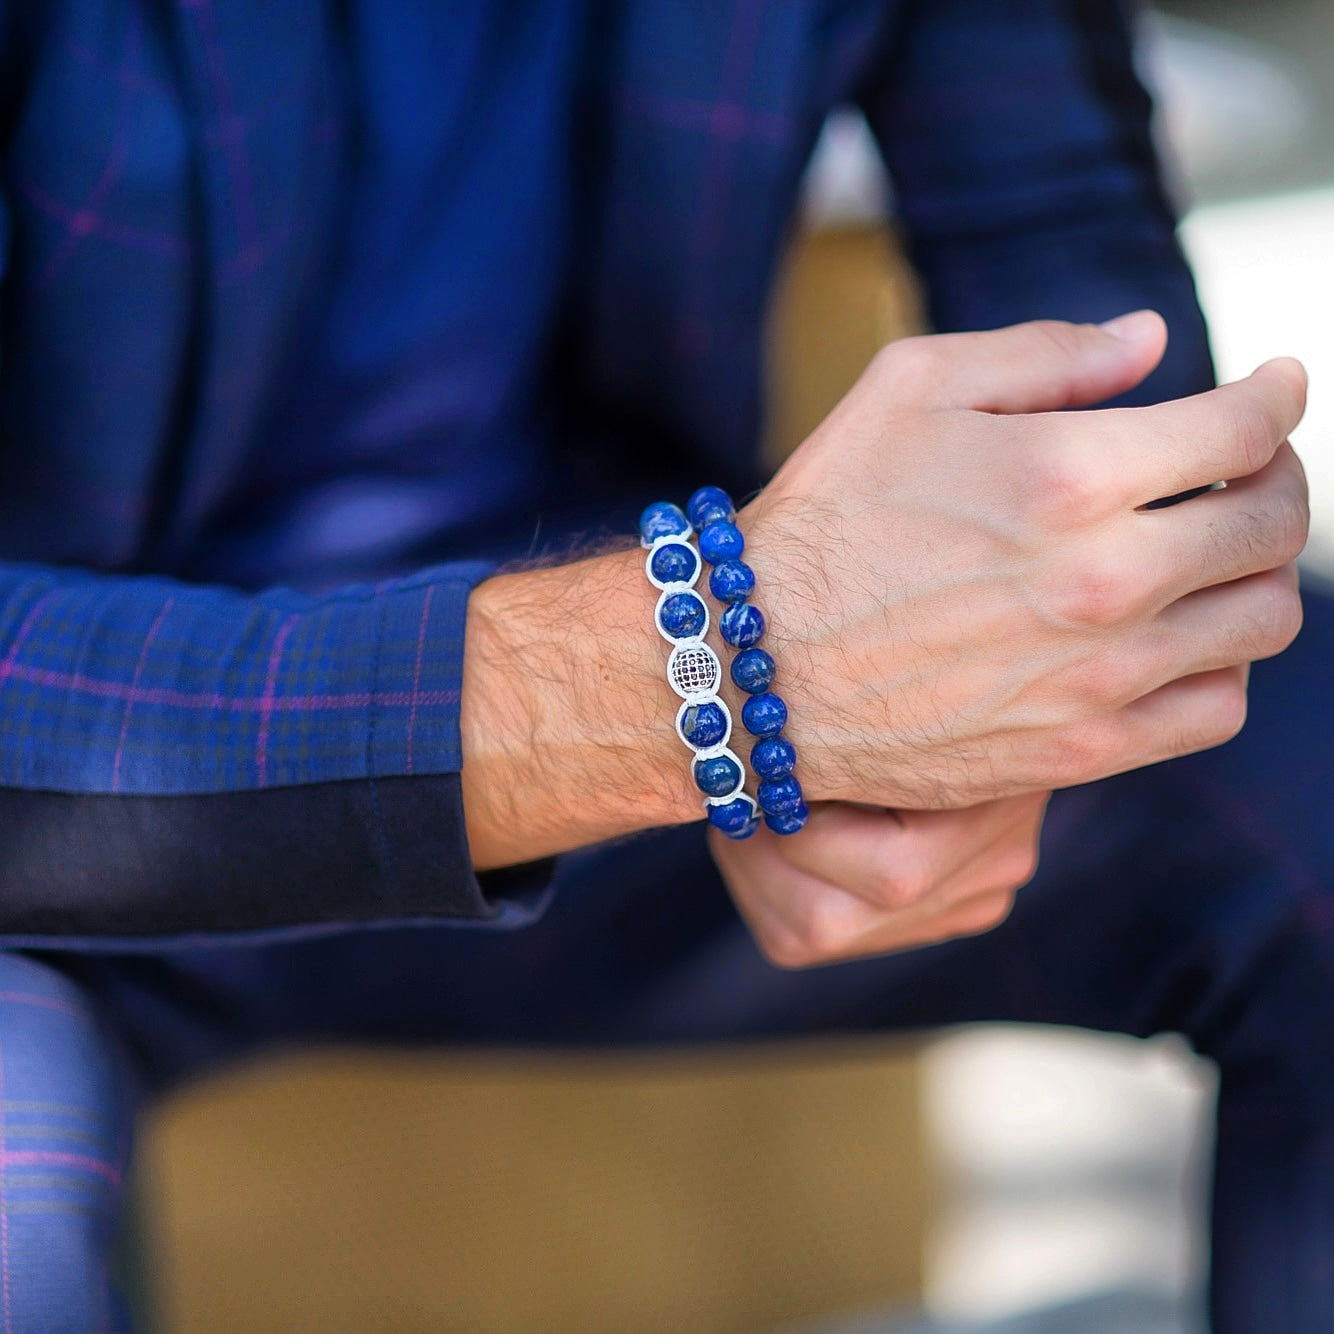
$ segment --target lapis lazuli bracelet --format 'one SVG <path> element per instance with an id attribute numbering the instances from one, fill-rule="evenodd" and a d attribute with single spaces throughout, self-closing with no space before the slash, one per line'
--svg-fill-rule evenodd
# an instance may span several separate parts
<path id="1" fill-rule="evenodd" d="M 794 775 L 796 749 L 782 733 L 789 717 L 785 702 L 771 689 L 775 672 L 774 659 L 758 645 L 766 629 L 764 615 L 749 600 L 755 588 L 754 572 L 742 559 L 746 541 L 735 522 L 736 514 L 730 497 L 721 488 L 709 486 L 694 492 L 685 510 L 689 521 L 698 531 L 700 556 L 712 567 L 708 584 L 712 593 L 725 607 L 718 624 L 723 639 L 737 651 L 729 669 L 734 684 L 750 696 L 742 708 L 742 723 L 756 739 L 751 751 L 751 765 L 760 780 L 755 796 L 767 827 L 781 835 L 795 834 L 806 824 L 809 814 L 799 781 Z"/>
<path id="2" fill-rule="evenodd" d="M 654 617 L 658 630 L 673 647 L 667 663 L 667 682 L 683 700 L 676 717 L 676 729 L 683 742 L 693 751 L 692 774 L 704 797 L 709 821 L 730 839 L 745 839 L 755 833 L 759 820 L 756 801 L 744 792 L 745 770 L 739 757 L 728 746 L 732 728 L 731 712 L 717 694 L 723 675 L 718 657 L 704 639 L 709 627 L 709 609 L 695 586 L 703 569 L 700 555 L 691 542 L 693 528 L 685 513 L 676 505 L 659 501 L 646 508 L 640 519 L 641 544 L 648 548 L 645 573 L 660 593 Z"/>

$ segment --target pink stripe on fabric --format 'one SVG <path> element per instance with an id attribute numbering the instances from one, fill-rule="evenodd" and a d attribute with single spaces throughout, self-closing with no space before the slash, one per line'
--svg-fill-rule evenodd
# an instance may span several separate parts
<path id="1" fill-rule="evenodd" d="M 174 596 L 166 600 L 152 624 L 143 642 L 133 675 L 131 689 L 137 689 L 151 645 L 159 629 L 174 603 Z M 119 780 L 120 768 L 131 716 L 135 701 L 130 697 L 125 703 L 121 728 L 114 756 L 111 789 L 113 793 L 119 791 Z"/>
<path id="2" fill-rule="evenodd" d="M 108 62 L 99 51 L 85 45 L 76 38 L 67 38 L 64 43 L 65 48 L 76 61 L 109 76 L 117 83 L 140 90 L 161 91 L 161 85 L 138 68 L 131 69 Z"/>
<path id="3" fill-rule="evenodd" d="M 105 164 L 89 195 L 72 219 L 63 242 L 52 254 L 36 284 L 37 290 L 42 290 L 50 284 L 86 235 L 95 227 L 101 209 L 120 176 L 128 157 L 130 140 L 131 110 L 137 94 L 133 85 L 127 82 L 121 84 L 115 131 Z M 137 18 L 132 11 L 128 16 L 123 69 L 136 72 L 139 67 L 141 34 Z"/>
<path id="4" fill-rule="evenodd" d="M 413 754 L 415 723 L 419 701 L 421 672 L 434 587 L 433 585 L 427 587 L 420 621 L 407 733 L 406 752 L 406 770 L 409 775 L 413 772 Z"/>
<path id="5" fill-rule="evenodd" d="M 724 140 L 751 139 L 780 146 L 789 142 L 794 127 L 790 118 L 780 114 L 756 111 L 735 102 L 710 103 L 704 100 L 645 95 L 629 89 L 622 97 L 622 105 L 625 110 L 674 129 L 695 132 L 708 132 Z"/>
<path id="6" fill-rule="evenodd" d="M 4 660 L 0 665 L 0 685 L 16 673 L 18 655 L 44 609 L 56 594 L 53 588 L 39 597 L 29 610 L 19 628 Z"/>
<path id="7" fill-rule="evenodd" d="M 731 167 L 736 141 L 734 110 L 743 105 L 745 92 L 751 80 L 764 13 L 763 0 L 737 0 L 719 87 L 719 96 L 710 114 L 709 131 L 713 139 L 699 178 L 698 206 L 691 244 L 692 274 L 689 293 L 673 335 L 680 353 L 695 358 L 708 355 L 714 335 L 699 313 L 707 308 L 706 286 L 716 280 L 705 260 L 714 254 L 730 200 Z"/>
<path id="8" fill-rule="evenodd" d="M 83 213 L 76 207 L 59 200 L 35 182 L 21 178 L 17 183 L 20 192 L 38 209 L 58 221 L 126 247 L 168 258 L 187 257 L 194 251 L 190 241 L 179 235 L 136 227 L 112 220 Z"/>
<path id="9" fill-rule="evenodd" d="M 83 675 L 15 664 L 7 670 L 0 663 L 0 680 L 7 676 L 16 681 L 103 698 L 116 699 L 193 710 L 236 712 L 252 712 L 266 708 L 265 696 L 226 696 L 219 694 L 193 693 L 154 687 L 134 689 L 126 683 L 92 678 Z M 367 692 L 279 697 L 267 702 L 273 712 L 313 712 L 351 709 L 411 707 L 413 693 L 406 691 Z M 458 704 L 459 690 L 436 690 L 419 693 L 418 702 L 423 707 Z"/>
<path id="10" fill-rule="evenodd" d="M 112 1165 L 89 1155 L 44 1150 L 12 1151 L 6 1149 L 0 1152 L 0 1169 L 10 1166 L 56 1166 L 82 1169 L 101 1177 L 117 1188 L 121 1185 L 122 1173 Z"/>
<path id="11" fill-rule="evenodd" d="M 742 104 L 743 94 L 752 74 L 764 10 L 763 0 L 738 0 L 721 76 L 719 101 L 714 105 L 710 126 L 717 139 L 701 177 L 700 197 L 702 202 L 691 252 L 697 259 L 715 248 L 718 226 L 725 214 L 731 175 L 729 167 L 736 136 L 721 132 L 728 124 L 728 112 Z"/>
<path id="12" fill-rule="evenodd" d="M 230 182 L 240 253 L 248 252 L 254 244 L 258 227 L 249 164 L 245 149 L 246 122 L 237 112 L 224 46 L 219 37 L 212 0 L 182 0 L 182 7 L 194 10 L 197 15 L 197 25 L 219 114 L 217 130 L 221 139 Z"/>
<path id="13" fill-rule="evenodd" d="M 225 286 L 239 282 L 250 276 L 271 256 L 290 240 L 294 229 L 290 224 L 284 224 L 265 236 L 256 237 L 237 254 L 223 264 L 220 270 L 220 282 Z"/>
<path id="14" fill-rule="evenodd" d="M 268 664 L 264 695 L 261 702 L 260 717 L 256 745 L 256 763 L 258 786 L 266 787 L 268 779 L 268 740 L 277 687 L 278 671 L 285 643 L 299 615 L 294 612 L 284 620 L 276 633 Z"/>

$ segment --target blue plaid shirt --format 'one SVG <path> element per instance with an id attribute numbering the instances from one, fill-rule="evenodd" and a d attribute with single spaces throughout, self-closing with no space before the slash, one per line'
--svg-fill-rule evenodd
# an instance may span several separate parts
<path id="1" fill-rule="evenodd" d="M 1175 343 L 1145 394 L 1160 397 L 1204 388 L 1211 377 L 1202 324 L 1154 168 L 1147 99 L 1131 73 L 1126 20 L 1116 0 L 469 0 L 434 7 L 405 0 L 58 0 L 0 0 L 3 317 L 0 351 L 0 931 L 12 939 L 129 939 L 413 919 L 516 922 L 531 911 L 535 875 L 472 877 L 460 805 L 458 707 L 467 592 L 497 560 L 597 523 L 622 524 L 644 500 L 711 481 L 742 488 L 755 484 L 761 318 L 802 169 L 825 114 L 841 102 L 863 106 L 892 169 L 900 215 L 939 328 L 989 327 L 1039 315 L 1088 320 L 1151 304 L 1167 314 Z"/>

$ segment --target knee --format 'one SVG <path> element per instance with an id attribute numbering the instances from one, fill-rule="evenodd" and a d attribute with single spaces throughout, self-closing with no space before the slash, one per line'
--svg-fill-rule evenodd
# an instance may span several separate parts
<path id="1" fill-rule="evenodd" d="M 59 971 L 23 955 L 0 954 L 0 1301 L 5 1329 L 70 1334 L 109 1328 L 114 1319 L 107 1270 L 128 1159 L 132 1109 L 124 1066 L 88 998 Z"/>

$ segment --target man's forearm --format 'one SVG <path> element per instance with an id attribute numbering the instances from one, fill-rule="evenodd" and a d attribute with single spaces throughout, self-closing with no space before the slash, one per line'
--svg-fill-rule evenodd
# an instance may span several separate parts
<path id="1" fill-rule="evenodd" d="M 467 619 L 462 702 L 464 808 L 474 868 L 483 870 L 534 859 L 648 828 L 702 818 L 702 800 L 690 776 L 688 757 L 672 726 L 679 701 L 665 682 L 668 648 L 652 624 L 656 593 L 644 575 L 642 551 L 632 550 L 597 557 L 566 566 L 497 576 L 472 592 Z"/>

